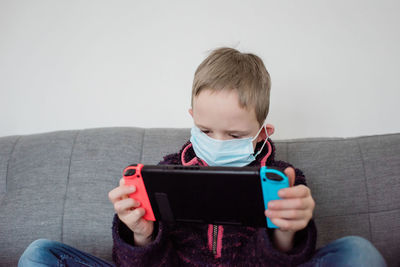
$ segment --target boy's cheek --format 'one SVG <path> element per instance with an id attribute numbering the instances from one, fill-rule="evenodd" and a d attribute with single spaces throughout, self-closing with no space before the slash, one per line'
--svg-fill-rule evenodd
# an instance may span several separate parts
<path id="1" fill-rule="evenodd" d="M 257 139 L 253 141 L 253 150 L 255 150 L 257 142 L 258 142 L 258 139 Z"/>

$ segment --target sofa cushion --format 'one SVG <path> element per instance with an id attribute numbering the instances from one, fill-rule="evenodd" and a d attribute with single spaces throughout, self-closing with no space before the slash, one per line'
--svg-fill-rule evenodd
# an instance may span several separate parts
<path id="1" fill-rule="evenodd" d="M 0 146 L 0 261 L 0 266 L 15 266 L 24 249 L 35 239 L 46 238 L 63 242 L 107 260 L 111 260 L 111 224 L 114 210 L 107 196 L 109 191 L 118 185 L 124 167 L 133 163 L 157 164 L 165 154 L 177 152 L 190 137 L 190 129 L 167 129 L 119 128 L 115 127 L 72 131 L 65 131 L 23 136 L 0 137 Z M 318 231 L 318 248 L 335 239 L 348 235 L 358 235 L 369 239 L 382 253 L 390 266 L 398 266 L 400 249 L 400 184 L 400 134 L 350 138 L 317 138 L 276 141 L 276 159 L 287 161 L 303 171 L 316 203 L 314 217 Z"/>

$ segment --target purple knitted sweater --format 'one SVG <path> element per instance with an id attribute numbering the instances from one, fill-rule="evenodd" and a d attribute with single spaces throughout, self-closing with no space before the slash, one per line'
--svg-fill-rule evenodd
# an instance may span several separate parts
<path id="1" fill-rule="evenodd" d="M 294 246 L 292 250 L 286 253 L 281 252 L 274 247 L 272 240 L 273 229 L 235 226 L 222 226 L 214 227 L 210 225 L 202 224 L 177 223 L 172 226 L 156 221 L 152 242 L 144 247 L 133 246 L 133 232 L 115 215 L 112 228 L 114 245 L 113 250 L 113 260 L 119 266 L 244 266 L 296 266 L 310 259 L 315 249 L 316 241 L 316 229 L 313 219 L 309 222 L 308 226 L 295 234 Z M 167 155 L 159 164 L 182 165 L 181 158 L 183 148 L 187 146 L 189 142 L 184 145 L 179 153 Z M 274 160 L 275 148 L 271 140 L 272 152 L 265 165 L 285 168 L 292 165 L 288 163 Z M 212 250 L 210 246 L 210 233 L 211 229 L 219 229 L 218 236 L 218 243 L 219 247 L 217 255 Z M 300 170 L 296 169 L 295 185 L 306 184 L 304 175 Z M 188 148 L 184 157 L 187 163 L 196 156 L 192 148 Z M 266 149 L 248 166 L 259 166 L 261 160 L 266 154 Z"/>

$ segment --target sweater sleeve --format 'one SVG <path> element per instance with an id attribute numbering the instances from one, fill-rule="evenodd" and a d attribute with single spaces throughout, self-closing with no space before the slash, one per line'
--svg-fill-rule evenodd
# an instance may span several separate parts
<path id="1" fill-rule="evenodd" d="M 295 266 L 307 261 L 311 258 L 315 250 L 317 233 L 315 224 L 313 219 L 311 219 L 306 228 L 296 232 L 294 239 L 294 246 L 289 252 L 282 252 L 276 249 L 273 244 L 273 229 L 259 229 L 258 238 L 259 243 L 258 248 L 262 250 L 259 252 L 267 258 L 271 258 L 274 262 L 278 262 L 280 266 Z M 296 175 L 295 180 L 295 186 L 301 184 L 306 185 L 306 180 L 301 170 L 295 168 L 291 164 L 281 161 L 275 161 L 270 164 L 270 166 L 277 167 L 284 169 L 288 167 L 293 167 Z"/>
<path id="2" fill-rule="evenodd" d="M 157 229 L 156 233 L 153 237 L 153 241 L 144 247 L 134 246 L 133 241 L 133 233 L 115 214 L 112 227 L 113 241 L 113 260 L 117 266 L 148 266 L 156 264 L 158 266 L 168 265 L 173 265 L 176 258 L 171 246 L 166 237 L 165 239 L 167 229 L 161 222 L 154 225 Z"/>
<path id="3" fill-rule="evenodd" d="M 272 235 L 274 230 L 270 229 L 266 230 L 262 228 L 258 229 L 257 240 L 258 245 L 257 246 L 258 255 L 263 255 L 258 258 L 263 259 L 267 259 L 272 262 L 273 262 L 278 266 L 297 266 L 307 261 L 311 258 L 313 254 L 315 249 L 316 239 L 316 228 L 313 220 L 310 220 L 309 224 L 304 230 L 298 231 L 295 235 L 294 245 L 293 249 L 288 252 L 282 252 L 278 250 L 274 247 L 272 239 Z"/>
<path id="4" fill-rule="evenodd" d="M 146 246 L 140 247 L 134 245 L 133 236 L 133 232 L 118 218 L 117 214 L 115 214 L 112 227 L 113 241 L 113 260 L 117 266 L 146 266 L 155 265 L 159 266 L 166 265 L 173 265 L 177 258 L 172 245 L 167 237 L 168 235 L 168 227 L 161 222 L 155 222 L 154 228 L 155 228 L 153 235 L 153 241 Z M 164 157 L 164 158 L 158 165 L 173 164 L 179 164 L 179 154 L 171 154 Z"/>

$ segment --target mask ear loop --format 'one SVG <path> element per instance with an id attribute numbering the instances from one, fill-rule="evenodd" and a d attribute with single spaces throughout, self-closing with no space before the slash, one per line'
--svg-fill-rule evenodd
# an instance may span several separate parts
<path id="1" fill-rule="evenodd" d="M 268 159 L 272 152 L 272 147 L 269 141 L 268 142 L 269 136 L 266 127 L 266 125 L 264 125 L 257 134 L 255 138 L 257 137 L 262 129 L 265 129 L 266 134 L 266 138 L 264 143 L 260 149 L 256 154 L 255 157 L 256 157 L 260 154 L 263 149 L 265 145 L 266 144 L 267 144 L 268 150 L 268 152 L 261 161 L 261 167 L 264 167 L 266 164 L 267 159 Z"/>

